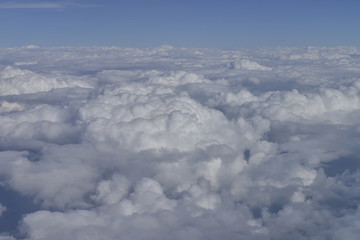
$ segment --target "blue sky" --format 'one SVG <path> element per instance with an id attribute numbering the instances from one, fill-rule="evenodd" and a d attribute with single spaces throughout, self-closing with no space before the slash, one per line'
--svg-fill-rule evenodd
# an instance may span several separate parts
<path id="1" fill-rule="evenodd" d="M 352 0 L 251 0 L 196 0 L 94 0 L 61 1 L 49 0 L 32 0 L 12 1 L 0 0 L 0 47 L 22 46 L 32 44 L 42 46 L 111 46 L 134 47 L 152 47 L 167 44 L 179 47 L 200 47 L 230 49 L 260 47 L 287 46 L 360 46 L 360 1 Z"/>

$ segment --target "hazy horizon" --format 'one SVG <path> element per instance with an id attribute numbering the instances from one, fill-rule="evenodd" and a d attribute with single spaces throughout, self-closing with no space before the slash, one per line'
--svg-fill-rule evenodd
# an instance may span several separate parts
<path id="1" fill-rule="evenodd" d="M 63 1 L 19 0 L 0 2 L 0 28 L 2 35 L 0 42 L 0 47 L 18 47 L 32 44 L 42 46 L 117 46 L 139 48 L 160 46 L 166 44 L 177 47 L 230 49 L 272 47 L 279 46 L 289 47 L 318 46 L 359 46 L 360 34 L 357 30 L 360 17 L 358 13 L 360 9 L 360 2 L 354 0 L 336 1 L 312 1 L 308 0 L 298 1 L 275 0 L 271 1 L 257 0 L 193 1 L 137 0 L 109 1 L 93 0 L 89 1 L 81 0 Z"/>

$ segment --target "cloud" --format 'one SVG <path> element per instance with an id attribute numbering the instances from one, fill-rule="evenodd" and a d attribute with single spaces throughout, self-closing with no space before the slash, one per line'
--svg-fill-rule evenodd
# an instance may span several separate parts
<path id="1" fill-rule="evenodd" d="M 0 9 L 56 9 L 69 8 L 78 7 L 82 8 L 87 7 L 95 7 L 95 5 L 66 2 L 58 3 L 60 2 L 6 2 L 4 3 L 0 3 Z"/>
<path id="2" fill-rule="evenodd" d="M 0 204 L 0 218 L 1 216 L 7 209 L 4 205 Z"/>
<path id="3" fill-rule="evenodd" d="M 360 83 L 358 69 L 360 50 L 356 48 L 279 49 L 231 51 L 200 49 L 179 49 L 168 47 L 149 49 L 129 49 L 114 47 L 84 48 L 39 48 L 35 51 L 24 48 L 1 49 L 0 68 L 0 188 L 7 197 L 0 201 L 7 210 L 1 219 L 12 214 L 11 210 L 16 208 L 8 191 L 17 192 L 21 197 L 18 201 L 34 201 L 33 208 L 19 212 L 12 230 L 2 229 L 30 240 L 51 239 L 161 239 L 217 239 L 328 239 L 333 237 L 355 239 L 359 228 L 359 150 Z M 1 233 L 3 239 L 14 239 L 7 233 Z"/>

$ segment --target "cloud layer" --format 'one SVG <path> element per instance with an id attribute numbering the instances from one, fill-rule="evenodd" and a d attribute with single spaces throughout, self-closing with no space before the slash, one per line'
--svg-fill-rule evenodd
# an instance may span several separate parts
<path id="1" fill-rule="evenodd" d="M 95 7 L 95 5 L 86 4 L 82 4 L 74 2 L 64 1 L 65 2 L 51 1 L 7 1 L 9 2 L 0 3 L 0 9 L 60 9 L 72 7 Z"/>
<path id="2" fill-rule="evenodd" d="M 227 51 L 200 49 L 180 49 L 164 46 L 152 49 L 98 48 L 25 48 L 1 49 L 0 70 L 0 189 L 24 195 L 21 201 L 32 201 L 33 208 L 24 209 L 16 227 L 0 229 L 2 239 L 197 239 L 356 239 L 360 225 L 358 203 L 360 196 L 359 179 L 360 107 L 359 48 L 318 48 Z M 15 207 L 10 201 L 0 198 L 0 220 L 10 216 Z"/>

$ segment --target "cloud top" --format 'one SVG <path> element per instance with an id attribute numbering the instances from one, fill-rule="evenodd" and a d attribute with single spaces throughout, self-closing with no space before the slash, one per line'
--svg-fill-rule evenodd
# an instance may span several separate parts
<path id="1" fill-rule="evenodd" d="M 229 51 L 164 47 L 149 49 L 131 49 L 115 47 L 83 48 L 22 48 L 0 49 L 0 191 L 1 195 L 0 204 L 0 239 L 14 239 L 17 235 L 29 240 L 58 239 L 210 239 L 332 239 L 357 239 L 359 226 L 360 170 L 359 156 L 360 124 L 360 81 L 359 77 L 360 48 L 330 48 L 278 49 Z M 12 229 L 2 227 L 5 216 L 14 218 Z M 26 209 L 16 206 L 18 200 L 22 205 L 32 202 Z M 16 193 L 21 197 L 12 202 Z"/>

